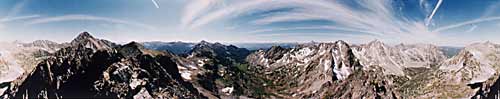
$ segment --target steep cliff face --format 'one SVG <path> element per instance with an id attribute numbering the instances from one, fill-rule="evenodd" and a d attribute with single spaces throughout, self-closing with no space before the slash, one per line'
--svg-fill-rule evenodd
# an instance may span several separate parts
<path id="1" fill-rule="evenodd" d="M 176 98 L 203 98 L 190 84 L 182 81 L 175 62 L 169 57 L 162 54 L 167 52 L 159 52 L 146 50 L 139 44 L 134 42 L 123 46 L 116 45 L 108 41 L 100 40 L 94 38 L 87 33 L 82 33 L 76 39 L 71 42 L 71 46 L 62 49 L 58 51 L 52 56 L 37 65 L 34 71 L 30 73 L 24 81 L 13 86 L 4 94 L 4 97 L 11 98 L 74 98 L 78 97 L 97 98 L 101 97 L 114 98 L 125 98 L 142 97 L 165 98 L 169 97 Z"/>

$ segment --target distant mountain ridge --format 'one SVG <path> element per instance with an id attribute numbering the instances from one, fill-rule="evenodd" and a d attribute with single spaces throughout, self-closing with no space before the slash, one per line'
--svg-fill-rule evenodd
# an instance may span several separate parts
<path id="1" fill-rule="evenodd" d="M 197 44 L 201 42 L 196 43 L 186 42 L 176 41 L 178 42 L 166 42 L 158 41 L 154 41 L 152 42 L 142 42 L 142 43 L 146 48 L 156 50 L 160 50 L 169 51 L 173 53 L 178 55 L 182 55 L 189 54 L 189 50 L 190 52 L 194 47 Z M 240 48 L 245 48 L 249 50 L 269 49 L 270 48 L 274 46 L 278 46 L 288 48 L 296 47 L 295 46 L 299 44 L 297 43 L 234 43 L 233 46 L 236 46 Z"/>
<path id="2" fill-rule="evenodd" d="M 195 43 L 180 42 L 163 42 L 157 41 L 155 42 L 143 42 L 142 44 L 147 48 L 155 50 L 163 50 L 172 52 L 172 53 L 180 55 L 181 54 L 188 54 L 188 52 L 192 49 L 195 44 Z"/>

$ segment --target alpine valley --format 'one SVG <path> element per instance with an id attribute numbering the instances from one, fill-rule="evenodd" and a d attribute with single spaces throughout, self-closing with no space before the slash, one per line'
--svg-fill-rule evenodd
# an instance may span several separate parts
<path id="1" fill-rule="evenodd" d="M 250 98 L 281 99 L 301 99 L 305 98 L 320 99 L 344 99 L 348 98 L 361 99 L 402 99 L 453 98 L 498 98 L 500 90 L 500 45 L 489 42 L 474 43 L 464 47 L 445 47 L 428 44 L 407 44 L 389 45 L 377 40 L 362 44 L 351 44 L 341 40 L 322 43 L 279 43 L 245 44 L 253 48 L 243 48 L 233 45 L 203 41 L 197 43 L 177 42 L 132 42 L 124 44 L 118 44 L 107 40 L 95 38 L 89 32 L 82 32 L 71 41 L 66 43 L 58 43 L 46 40 L 40 40 L 29 43 L 16 42 L 0 43 L 0 98 L 4 99 L 21 98 L 123 98 L 146 99 L 156 98 L 177 99 L 246 99 Z"/>

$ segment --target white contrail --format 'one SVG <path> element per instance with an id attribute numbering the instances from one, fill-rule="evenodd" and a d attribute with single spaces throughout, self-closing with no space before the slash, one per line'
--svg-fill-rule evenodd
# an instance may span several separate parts
<path id="1" fill-rule="evenodd" d="M 480 18 L 478 19 L 467 21 L 459 23 L 446 26 L 441 27 L 434 30 L 431 32 L 440 32 L 446 30 L 448 30 L 454 28 L 460 27 L 471 24 L 485 22 L 487 21 L 500 20 L 500 16 L 498 16 L 496 17 Z"/>
<path id="2" fill-rule="evenodd" d="M 470 29 L 465 32 L 471 32 L 475 30 L 478 26 L 477 25 L 473 25 Z"/>
<path id="3" fill-rule="evenodd" d="M 201 14 L 205 11 L 212 8 L 216 4 L 222 1 L 219 0 L 192 0 L 185 6 L 182 17 L 181 18 L 181 22 L 180 26 L 183 28 L 185 28 L 190 25 L 192 24 L 192 22 L 196 20 L 199 16 Z"/>
<path id="4" fill-rule="evenodd" d="M 156 8 L 160 8 L 160 7 L 156 0 L 151 0 L 154 4 Z"/>
<path id="5" fill-rule="evenodd" d="M 443 0 L 438 0 L 438 1 L 435 8 L 433 10 L 431 14 L 426 20 L 425 24 L 427 25 L 425 26 L 428 26 L 432 20 L 432 19 L 439 8 L 442 3 Z"/>

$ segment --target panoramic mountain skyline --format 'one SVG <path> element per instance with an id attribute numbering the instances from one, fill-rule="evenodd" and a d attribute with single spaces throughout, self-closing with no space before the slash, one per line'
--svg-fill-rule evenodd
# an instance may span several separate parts
<path id="1" fill-rule="evenodd" d="M 390 44 L 407 43 L 424 43 L 440 45 L 465 46 L 474 42 L 484 42 L 489 41 L 500 44 L 499 35 L 495 29 L 499 27 L 500 14 L 499 9 L 500 4 L 499 0 L 486 0 L 482 1 L 460 0 L 406 0 L 402 1 L 388 0 L 359 0 L 355 1 L 347 0 L 132 0 L 57 0 L 2 0 L 0 4 L 0 41 L 13 41 L 18 40 L 28 42 L 36 40 L 50 40 L 60 42 L 68 42 L 78 33 L 85 31 L 91 32 L 95 36 L 117 42 L 142 41 L 176 41 L 197 42 L 204 40 L 215 42 L 308 42 L 312 41 L 325 42 L 331 42 L 339 40 L 344 40 L 351 43 L 365 43 L 377 39 Z"/>

